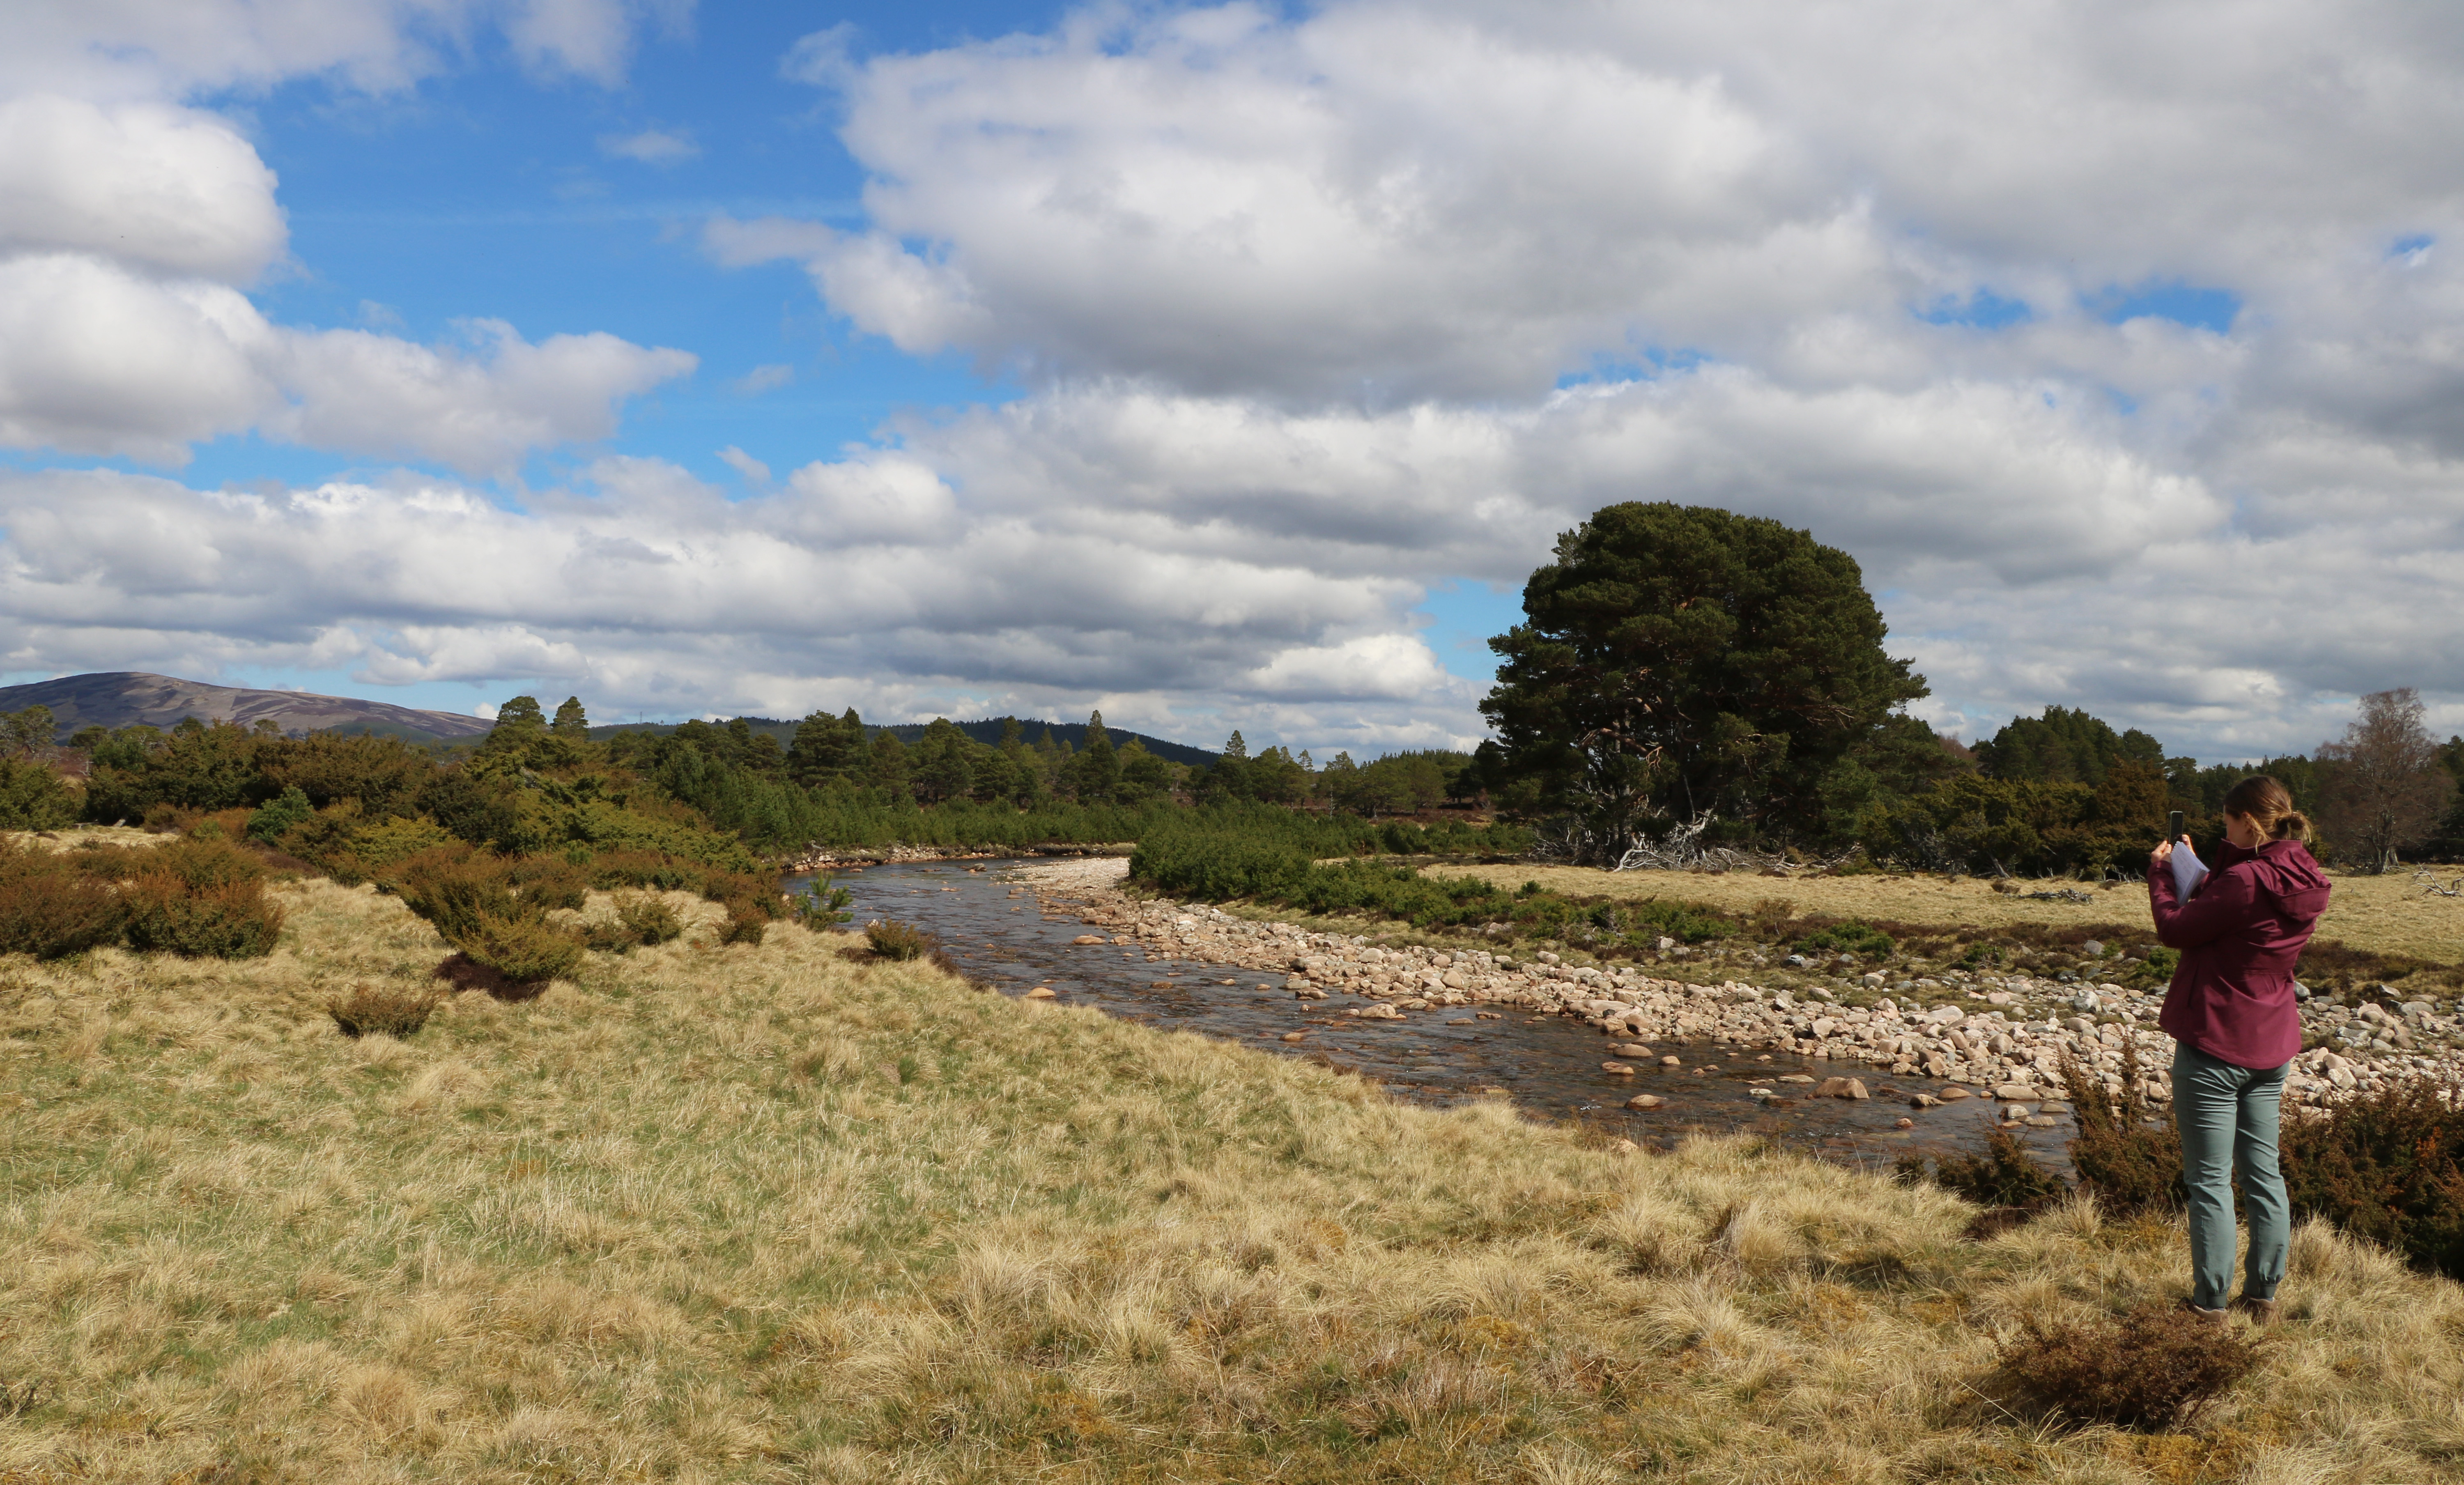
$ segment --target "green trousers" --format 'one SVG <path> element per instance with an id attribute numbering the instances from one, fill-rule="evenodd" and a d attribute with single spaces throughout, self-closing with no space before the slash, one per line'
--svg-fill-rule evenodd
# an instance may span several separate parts
<path id="1" fill-rule="evenodd" d="M 2181 1145 L 2193 1277 L 2191 1303 L 2210 1310 L 2226 1308 L 2236 1242 L 2233 1183 L 2238 1176 L 2249 1227 L 2243 1295 L 2251 1299 L 2274 1299 L 2285 1271 L 2290 1233 L 2289 1204 L 2278 1162 L 2279 1113 L 2286 1069 L 2251 1070 L 2221 1061 L 2178 1042 L 2171 1071 L 2175 1120 Z"/>

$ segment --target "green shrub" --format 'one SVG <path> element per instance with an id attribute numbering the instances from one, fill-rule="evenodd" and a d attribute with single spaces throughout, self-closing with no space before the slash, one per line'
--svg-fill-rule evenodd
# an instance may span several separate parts
<path id="1" fill-rule="evenodd" d="M 281 794 L 262 805 L 250 814 L 246 829 L 247 838 L 271 844 L 316 814 L 316 809 L 306 793 L 295 785 L 285 788 Z"/>
<path id="2" fill-rule="evenodd" d="M 2119 1215 L 2179 1208 L 2185 1201 L 2178 1132 L 2170 1117 L 2158 1118 L 2139 1093 L 2139 1069 L 2135 1045 L 2124 1042 L 2122 1092 L 2116 1093 L 2073 1057 L 2064 1055 L 2059 1072 L 2079 1133 L 2067 1146 L 2080 1182 L 2107 1210 Z"/>
<path id="3" fill-rule="evenodd" d="M 2223 1393 L 2255 1367 L 2261 1351 L 2255 1341 L 2178 1306 L 2150 1301 L 2109 1322 L 2047 1326 L 2034 1317 L 2023 1317 L 2020 1333 L 2003 1345 L 1996 1378 L 2007 1387 L 2080 1421 L 2157 1430 L 2184 1422 L 2204 1403 Z"/>
<path id="4" fill-rule="evenodd" d="M 817 880 L 804 892 L 793 895 L 790 912 L 796 921 L 810 930 L 818 932 L 835 931 L 851 920 L 851 890 L 836 885 L 831 878 L 825 876 Z"/>
<path id="5" fill-rule="evenodd" d="M 662 898 L 647 894 L 622 894 L 617 897 L 614 904 L 618 923 L 636 944 L 655 946 L 680 937 L 685 927 L 674 911 Z"/>
<path id="6" fill-rule="evenodd" d="M 872 952 L 880 958 L 894 961 L 911 961 L 923 957 L 936 946 L 935 938 L 918 927 L 892 919 L 867 924 L 866 936 Z"/>
<path id="7" fill-rule="evenodd" d="M 536 920 L 513 920 L 483 917 L 458 947 L 470 960 L 518 986 L 532 987 L 532 994 L 555 978 L 568 977 L 583 957 L 583 942 L 574 934 Z"/>
<path id="8" fill-rule="evenodd" d="M 130 946 L 143 952 L 169 952 L 183 957 L 236 959 L 265 956 L 275 948 L 285 915 L 266 898 L 261 879 L 230 880 L 192 889 L 168 874 L 142 877 L 125 890 L 126 934 Z"/>
<path id="9" fill-rule="evenodd" d="M 404 1039 L 421 1030 L 442 998 L 431 989 L 407 990 L 390 986 L 373 986 L 363 983 L 356 986 L 348 997 L 327 1002 L 327 1011 L 344 1036 L 356 1039 L 366 1034 L 383 1034 Z"/>
<path id="10" fill-rule="evenodd" d="M 1896 942 L 1887 933 L 1853 920 L 1824 928 L 1798 941 L 1793 946 L 1794 952 L 1802 954 L 1824 953 L 1848 953 L 1867 955 L 1879 959 L 1886 959 L 1896 951 Z"/>
<path id="11" fill-rule="evenodd" d="M 447 942 L 469 952 L 486 924 L 538 921 L 544 912 L 537 905 L 516 898 L 498 861 L 459 844 L 432 849 L 407 859 L 398 866 L 392 882 L 408 910 L 434 925 Z"/>
<path id="12" fill-rule="evenodd" d="M 40 959 L 61 959 L 121 939 L 125 909 L 118 893 L 103 879 L 80 869 L 75 861 L 33 849 L 0 848 L 0 952 L 29 954 Z"/>
<path id="13" fill-rule="evenodd" d="M 219 835 L 186 837 L 150 850 L 134 850 L 125 858 L 138 880 L 159 879 L 172 881 L 192 894 L 233 885 L 262 882 L 266 870 L 258 857 Z"/>
<path id="14" fill-rule="evenodd" d="M 2464 1108 L 2449 1107 L 2436 1084 L 2421 1081 L 2389 1086 L 2334 1107 L 2322 1118 L 2286 1117 L 2281 1129 L 2280 1147 L 2291 1204 L 2298 1214 L 2323 1216 L 2350 1233 L 2381 1244 L 2421 1267 L 2464 1280 Z"/>
<path id="15" fill-rule="evenodd" d="M 55 830 L 74 822 L 81 811 L 82 800 L 49 765 L 30 760 L 10 758 L 0 760 L 0 829 L 31 831 Z"/>
<path id="16" fill-rule="evenodd" d="M 585 870 L 558 857 L 529 857 L 506 863 L 503 875 L 523 900 L 541 909 L 579 909 L 584 906 L 590 880 Z"/>
<path id="17" fill-rule="evenodd" d="M 1978 1156 L 1946 1156 L 1936 1161 L 1931 1178 L 1936 1185 L 1989 1208 L 2014 1208 L 2035 1210 L 2054 1202 L 2067 1189 L 2061 1178 L 2034 1159 L 2022 1142 L 2004 1130 L 1991 1132 L 1986 1152 Z M 1911 1154 L 1895 1163 L 1895 1172 L 1904 1184 L 1925 1179 L 1925 1157 Z"/>

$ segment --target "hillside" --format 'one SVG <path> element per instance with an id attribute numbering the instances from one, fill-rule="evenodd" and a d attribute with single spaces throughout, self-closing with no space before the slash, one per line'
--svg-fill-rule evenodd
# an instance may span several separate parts
<path id="1" fill-rule="evenodd" d="M 1147 750 L 1175 763 L 1211 767 L 1221 760 L 1218 753 L 1109 725 L 1105 730 L 1116 747 L 1137 740 Z M 1048 727 L 1057 742 L 1066 742 L 1074 750 L 1084 750 L 1088 730 L 1085 724 L 1022 719 L 1020 724 L 1029 744 L 1035 742 Z M 1006 718 L 954 722 L 964 735 L 989 745 L 998 745 Z M 603 741 L 620 732 L 635 731 L 663 736 L 674 730 L 674 723 L 637 723 L 591 727 L 589 735 L 595 741 Z M 776 736 L 782 746 L 792 742 L 798 721 L 750 717 L 746 720 L 754 729 Z M 911 746 L 920 739 L 928 723 L 907 723 L 883 726 L 867 724 L 868 739 L 888 731 Z"/>
<path id="2" fill-rule="evenodd" d="M 57 721 L 61 741 L 89 724 L 114 728 L 141 724 L 167 728 L 187 717 L 249 724 L 271 720 L 286 733 L 298 734 L 334 729 L 393 733 L 418 741 L 429 739 L 459 740 L 486 735 L 493 723 L 483 719 L 360 699 L 303 693 L 227 687 L 144 673 L 91 673 L 0 689 L 0 711 L 15 712 L 38 704 L 50 708 Z"/>

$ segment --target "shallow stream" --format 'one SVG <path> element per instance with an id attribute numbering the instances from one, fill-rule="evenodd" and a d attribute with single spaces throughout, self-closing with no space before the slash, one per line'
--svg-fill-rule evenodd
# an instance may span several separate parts
<path id="1" fill-rule="evenodd" d="M 834 880 L 851 891 L 855 922 L 893 917 L 932 932 L 965 974 L 1011 996 L 1046 985 L 1060 1003 L 1093 1007 L 1130 1021 L 1195 1032 L 1314 1060 L 1377 1081 L 1395 1096 L 1438 1106 L 1472 1100 L 1498 1089 L 1532 1114 L 1595 1122 L 1641 1142 L 1668 1143 L 1689 1131 L 1766 1133 L 1802 1149 L 1849 1164 L 1886 1166 L 1901 1154 L 1981 1151 L 1997 1107 L 1983 1096 L 1920 1111 L 1907 1098 L 1943 1086 L 1928 1079 L 1893 1079 L 1884 1070 L 1707 1043 L 1654 1042 L 1654 1053 L 1679 1056 L 1681 1067 L 1661 1067 L 1658 1058 L 1612 1059 L 1611 1040 L 1584 1022 L 1508 1006 L 1470 1006 L 1410 1013 L 1401 1021 L 1359 1021 L 1341 1012 L 1366 1000 L 1336 991 L 1323 1001 L 1298 1001 L 1283 986 L 1287 975 L 1172 956 L 1150 944 L 1072 946 L 1069 940 L 1091 931 L 1076 913 L 1041 905 L 1016 861 L 905 863 L 838 871 Z M 1812 1084 L 1779 1082 L 1787 1075 L 1859 1077 L 1873 1094 L 1867 1101 L 1803 1097 Z M 2066 1172 L 2067 1119 L 2060 1127 L 2018 1129 L 2039 1160 Z M 1658 1111 L 1629 1111 L 1623 1103 L 1639 1092 L 1665 1099 Z M 1604 1070 L 1611 1060 L 1633 1060 L 1636 1072 L 1622 1076 Z M 1749 1090 L 1759 1084 L 1778 1096 L 1760 1098 Z M 789 877 L 788 890 L 801 890 L 810 877 Z"/>

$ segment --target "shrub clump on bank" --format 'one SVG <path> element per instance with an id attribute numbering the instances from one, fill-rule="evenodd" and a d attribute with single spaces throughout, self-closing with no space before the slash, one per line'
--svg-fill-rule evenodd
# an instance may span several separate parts
<path id="1" fill-rule="evenodd" d="M 283 926 L 283 911 L 265 896 L 265 868 L 254 855 L 222 839 L 182 840 L 155 849 L 107 848 L 92 852 L 52 853 L 29 847 L 8 848 L 0 863 L 0 952 L 20 952 L 50 960 L 121 942 L 141 952 L 165 952 L 191 958 L 252 958 L 271 953 Z"/>

